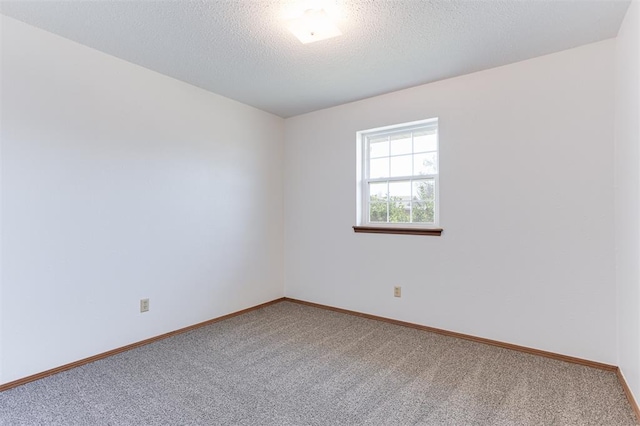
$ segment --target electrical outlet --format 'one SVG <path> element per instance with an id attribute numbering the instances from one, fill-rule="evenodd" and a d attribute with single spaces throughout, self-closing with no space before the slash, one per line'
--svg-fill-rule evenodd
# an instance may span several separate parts
<path id="1" fill-rule="evenodd" d="M 141 313 L 149 311 L 149 299 L 141 299 L 140 302 L 140 311 Z"/>
<path id="2" fill-rule="evenodd" d="M 394 289 L 394 297 L 396 297 L 400 298 L 401 296 L 401 286 L 395 286 Z"/>

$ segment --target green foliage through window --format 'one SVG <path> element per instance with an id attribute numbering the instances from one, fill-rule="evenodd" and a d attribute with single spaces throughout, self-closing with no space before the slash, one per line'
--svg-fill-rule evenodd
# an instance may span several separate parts
<path id="1" fill-rule="evenodd" d="M 413 196 L 407 199 L 398 196 L 380 195 L 371 195 L 369 203 L 370 210 L 369 215 L 370 222 L 387 223 L 433 223 L 435 219 L 435 188 L 433 179 L 425 181 L 419 181 L 415 186 L 417 190 Z"/>

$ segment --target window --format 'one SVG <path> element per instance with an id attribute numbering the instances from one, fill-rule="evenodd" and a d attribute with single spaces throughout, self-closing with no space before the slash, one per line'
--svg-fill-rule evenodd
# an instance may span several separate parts
<path id="1" fill-rule="evenodd" d="M 440 235 L 438 204 L 438 119 L 433 119 L 363 131 L 357 133 L 359 147 L 358 224 L 354 229 L 358 232 L 412 233 Z"/>

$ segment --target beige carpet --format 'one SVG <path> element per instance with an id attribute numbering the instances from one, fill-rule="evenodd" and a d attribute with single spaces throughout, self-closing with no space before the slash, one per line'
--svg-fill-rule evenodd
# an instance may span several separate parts
<path id="1" fill-rule="evenodd" d="M 7 425 L 447 425 L 635 425 L 634 416 L 614 373 L 599 370 L 385 323 L 290 303 L 283 302 L 4 392 L 0 394 L 0 424 Z"/>

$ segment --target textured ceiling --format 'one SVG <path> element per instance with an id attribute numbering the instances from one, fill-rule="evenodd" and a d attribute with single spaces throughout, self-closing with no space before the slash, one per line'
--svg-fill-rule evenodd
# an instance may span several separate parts
<path id="1" fill-rule="evenodd" d="M 290 0 L 148 1 L 27 1 L 0 1 L 1 13 L 112 55 L 283 117 L 288 117 L 404 88 L 502 65 L 614 37 L 629 5 L 629 0 L 448 0 L 337 0 L 343 17 L 338 24 L 343 36 L 306 45 L 301 44 L 287 29 L 283 18 L 294 2 Z"/>

